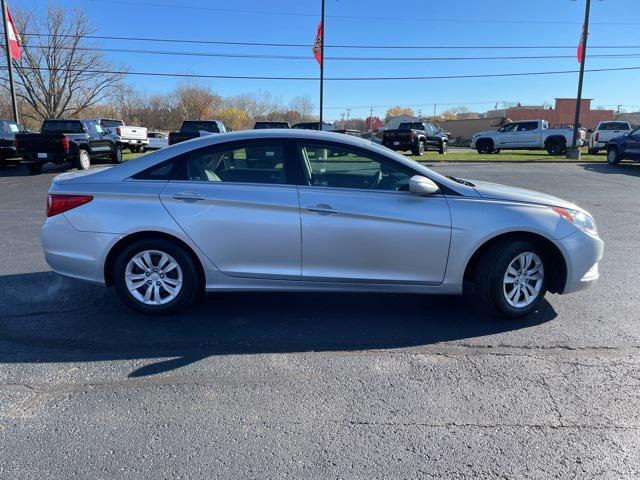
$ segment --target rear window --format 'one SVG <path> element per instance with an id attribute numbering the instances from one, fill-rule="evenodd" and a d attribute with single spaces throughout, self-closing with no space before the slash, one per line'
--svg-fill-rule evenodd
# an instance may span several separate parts
<path id="1" fill-rule="evenodd" d="M 213 133 L 220 133 L 218 126 L 215 122 L 204 122 L 184 122 L 181 128 L 181 131 L 187 133 L 195 133 L 199 131 L 205 131 Z"/>
<path id="2" fill-rule="evenodd" d="M 418 122 L 419 123 L 413 122 L 415 123 L 401 123 L 399 126 L 399 130 L 408 130 L 413 129 L 422 130 L 423 128 L 423 124 Z"/>
<path id="3" fill-rule="evenodd" d="M 83 133 L 84 130 L 80 121 L 48 120 L 43 122 L 41 132 L 46 133 Z"/>
<path id="4" fill-rule="evenodd" d="M 288 123 L 284 122 L 256 122 L 254 129 L 261 129 L 282 128 L 290 128 Z"/>
<path id="5" fill-rule="evenodd" d="M 601 124 L 598 129 L 598 130 L 602 131 L 621 130 L 629 130 L 629 125 L 625 122 L 609 122 L 607 123 Z"/>
<path id="6" fill-rule="evenodd" d="M 108 128 L 122 126 L 124 125 L 124 122 L 120 120 L 115 120 L 103 119 L 99 122 L 103 127 Z"/>

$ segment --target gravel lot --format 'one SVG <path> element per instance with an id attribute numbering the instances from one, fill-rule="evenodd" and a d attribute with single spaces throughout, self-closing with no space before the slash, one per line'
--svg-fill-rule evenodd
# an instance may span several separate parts
<path id="1" fill-rule="evenodd" d="M 58 277 L 50 273 L 42 255 L 38 236 L 51 172 L 33 178 L 20 168 L 0 168 L 0 453 L 0 478 L 19 479 L 103 478 L 107 479 L 212 478 L 638 478 L 640 474 L 640 296 L 638 291 L 640 220 L 640 165 L 570 164 L 439 164 L 435 168 L 442 173 L 530 187 L 573 200 L 592 211 L 606 244 L 601 280 L 593 289 L 566 297 L 551 295 L 534 317 L 515 323 L 485 318 L 461 298 L 387 295 L 291 294 L 215 294 L 178 319 L 154 321 L 135 315 L 120 304 L 113 291 Z"/>

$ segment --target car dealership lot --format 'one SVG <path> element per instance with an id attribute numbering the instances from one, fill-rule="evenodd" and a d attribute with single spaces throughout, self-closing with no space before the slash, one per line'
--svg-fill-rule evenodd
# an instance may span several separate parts
<path id="1" fill-rule="evenodd" d="M 593 289 L 568 296 L 549 295 L 538 313 L 522 322 L 507 322 L 486 318 L 463 298 L 401 295 L 289 294 L 214 294 L 174 320 L 150 320 L 132 313 L 117 300 L 114 292 L 49 274 L 38 238 L 51 173 L 30 177 L 20 168 L 0 169 L 0 249 L 0 451 L 0 478 L 157 478 L 161 477 L 354 478 L 493 476 L 547 478 L 634 478 L 640 475 L 640 320 L 638 287 L 640 222 L 640 165 L 587 164 L 438 164 L 433 167 L 441 173 L 533 188 L 574 201 L 593 213 L 606 245 L 600 280 Z"/>

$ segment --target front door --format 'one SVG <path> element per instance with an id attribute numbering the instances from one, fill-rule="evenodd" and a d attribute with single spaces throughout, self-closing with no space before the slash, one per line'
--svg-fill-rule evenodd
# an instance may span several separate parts
<path id="1" fill-rule="evenodd" d="M 640 129 L 636 129 L 629 134 L 627 141 L 626 152 L 629 158 L 636 159 L 640 159 Z"/>
<path id="2" fill-rule="evenodd" d="M 300 142 L 296 147 L 304 167 L 305 184 L 299 187 L 300 194 L 302 237 L 302 278 L 306 280 L 356 282 L 437 284 L 443 282 L 451 233 L 450 213 L 446 200 L 442 195 L 420 196 L 408 192 L 409 179 L 416 174 L 413 170 L 386 157 L 364 150 L 339 144 L 308 142 Z"/>
<path id="3" fill-rule="evenodd" d="M 301 264 L 300 219 L 297 187 L 288 183 L 288 171 L 283 141 L 265 140 L 219 144 L 190 152 L 175 160 L 178 172 L 162 191 L 161 200 L 173 217 L 186 233 L 223 273 L 233 276 L 268 278 L 299 279 Z"/>

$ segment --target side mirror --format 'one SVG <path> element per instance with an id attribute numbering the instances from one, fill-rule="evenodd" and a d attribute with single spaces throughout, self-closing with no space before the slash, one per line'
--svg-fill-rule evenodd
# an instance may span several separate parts
<path id="1" fill-rule="evenodd" d="M 436 193 L 440 190 L 437 184 L 427 177 L 416 175 L 411 178 L 409 184 L 409 192 L 420 195 L 431 195 Z"/>

